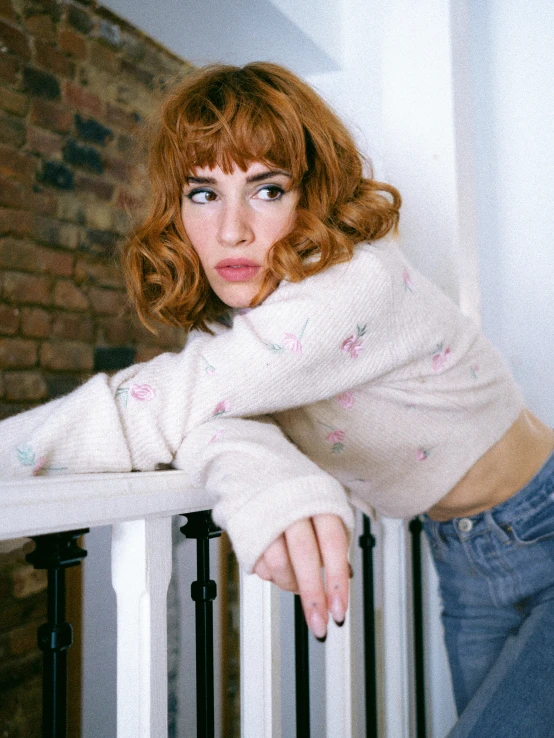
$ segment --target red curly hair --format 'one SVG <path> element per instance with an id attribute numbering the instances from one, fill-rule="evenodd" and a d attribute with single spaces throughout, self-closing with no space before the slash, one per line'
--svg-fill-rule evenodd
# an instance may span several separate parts
<path id="1" fill-rule="evenodd" d="M 235 165 L 245 171 L 254 160 L 289 171 L 300 194 L 294 230 L 273 245 L 267 256 L 265 280 L 253 304 L 258 303 L 280 280 L 298 281 L 352 257 L 354 247 L 359 241 L 379 239 L 397 228 L 401 199 L 397 189 L 363 174 L 364 161 L 347 129 L 314 90 L 290 71 L 276 64 L 257 62 L 243 66 L 214 65 L 192 72 L 166 97 L 152 140 L 149 169 L 152 189 L 150 214 L 127 241 L 121 256 L 129 295 L 143 323 L 152 330 L 152 320 L 192 329 L 209 330 L 208 324 L 228 309 L 212 291 L 183 226 L 180 209 L 183 185 L 196 167 L 219 167 L 228 174 Z"/>

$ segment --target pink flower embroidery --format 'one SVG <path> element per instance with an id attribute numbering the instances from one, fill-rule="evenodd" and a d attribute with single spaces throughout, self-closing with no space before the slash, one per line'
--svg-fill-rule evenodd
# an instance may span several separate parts
<path id="1" fill-rule="evenodd" d="M 430 452 L 421 446 L 417 451 L 416 454 L 416 460 L 419 461 L 425 461 L 428 457 Z"/>
<path id="2" fill-rule="evenodd" d="M 412 292 L 413 292 L 413 288 L 412 290 L 413 285 L 410 274 L 409 273 L 407 269 L 404 269 L 402 277 L 405 289 L 406 290 Z"/>
<path id="3" fill-rule="evenodd" d="M 38 476 L 46 467 L 46 457 L 42 456 L 44 457 L 40 457 L 35 467 L 33 468 L 32 473 L 33 476 Z"/>
<path id="4" fill-rule="evenodd" d="M 355 400 L 354 395 L 350 392 L 344 392 L 336 397 L 337 402 L 345 409 L 349 409 L 353 407 Z"/>
<path id="5" fill-rule="evenodd" d="M 343 341 L 341 345 L 341 350 L 350 356 L 350 358 L 354 359 L 358 357 L 363 348 L 363 343 L 362 338 L 366 332 L 366 325 L 362 326 L 357 325 L 356 334 L 353 334 Z"/>
<path id="6" fill-rule="evenodd" d="M 340 442 L 344 441 L 345 436 L 345 432 L 341 430 L 337 430 L 330 433 L 326 436 L 326 440 L 327 440 L 332 443 Z"/>
<path id="7" fill-rule="evenodd" d="M 220 428 L 215 433 L 211 438 L 209 442 L 210 444 L 215 442 L 219 440 L 224 434 L 226 429 Z"/>
<path id="8" fill-rule="evenodd" d="M 214 409 L 213 414 L 214 417 L 220 416 L 224 414 L 229 411 L 231 406 L 229 400 L 223 400 L 218 403 Z"/>
<path id="9" fill-rule="evenodd" d="M 293 334 L 289 333 L 284 333 L 283 346 L 291 352 L 294 353 L 302 354 L 302 344 L 299 338 Z"/>
<path id="10" fill-rule="evenodd" d="M 470 369 L 471 373 L 474 379 L 477 379 L 478 377 L 478 373 L 480 368 L 479 365 L 475 364 L 470 367 Z"/>
<path id="11" fill-rule="evenodd" d="M 450 355 L 451 351 L 449 347 L 443 350 L 443 343 L 437 345 L 437 348 L 433 354 L 432 359 L 432 367 L 434 372 L 437 373 L 443 369 L 447 362 L 447 357 Z"/>
<path id="12" fill-rule="evenodd" d="M 146 384 L 133 384 L 130 389 L 130 396 L 138 401 L 143 402 L 149 402 L 155 397 L 156 393 L 156 389 L 150 385 L 145 383 Z"/>

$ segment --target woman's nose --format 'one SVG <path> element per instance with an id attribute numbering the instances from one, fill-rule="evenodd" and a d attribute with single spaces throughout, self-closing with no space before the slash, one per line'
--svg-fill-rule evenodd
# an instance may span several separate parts
<path id="1" fill-rule="evenodd" d="M 222 207 L 219 228 L 219 239 L 222 244 L 228 246 L 234 246 L 249 243 L 252 239 L 254 234 L 251 219 L 251 215 L 246 204 L 237 200 L 236 202 L 228 202 Z"/>

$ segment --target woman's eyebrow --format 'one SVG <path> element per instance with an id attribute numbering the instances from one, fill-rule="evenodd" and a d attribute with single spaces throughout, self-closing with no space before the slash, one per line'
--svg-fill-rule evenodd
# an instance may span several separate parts
<path id="1" fill-rule="evenodd" d="M 266 180 L 278 175 L 284 176 L 288 178 L 292 177 L 291 173 L 280 169 L 275 169 L 258 173 L 247 178 L 247 183 L 253 183 Z M 188 176 L 186 179 L 187 184 L 217 184 L 217 179 L 212 177 L 202 177 Z"/>

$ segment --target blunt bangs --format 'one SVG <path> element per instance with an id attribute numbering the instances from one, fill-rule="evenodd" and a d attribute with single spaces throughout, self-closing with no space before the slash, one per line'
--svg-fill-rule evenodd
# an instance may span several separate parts
<path id="1" fill-rule="evenodd" d="M 286 94 L 246 68 L 231 73 L 215 69 L 208 85 L 205 78 L 189 90 L 185 100 L 180 100 L 174 111 L 175 119 L 166 121 L 168 128 L 180 145 L 181 160 L 179 170 L 188 174 L 196 167 L 219 167 L 226 173 L 231 172 L 235 164 L 245 172 L 254 160 L 285 169 L 291 173 L 293 186 L 297 186 L 302 180 L 308 168 L 304 126 Z"/>

